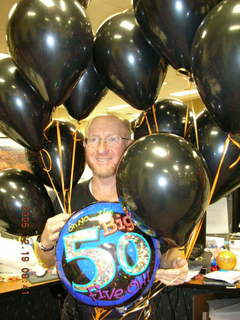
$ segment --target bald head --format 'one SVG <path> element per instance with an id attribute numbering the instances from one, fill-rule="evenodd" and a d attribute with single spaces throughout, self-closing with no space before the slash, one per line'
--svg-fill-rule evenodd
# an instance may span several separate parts
<path id="1" fill-rule="evenodd" d="M 85 137 L 88 138 L 91 132 L 91 128 L 99 125 L 100 123 L 100 125 L 105 127 L 104 129 L 106 130 L 110 124 L 111 128 L 114 128 L 114 126 L 116 130 L 121 131 L 117 134 L 126 138 L 130 139 L 131 135 L 131 125 L 129 121 L 125 119 L 123 119 L 113 114 L 108 114 L 98 116 L 92 119 L 88 124 L 85 130 Z"/>

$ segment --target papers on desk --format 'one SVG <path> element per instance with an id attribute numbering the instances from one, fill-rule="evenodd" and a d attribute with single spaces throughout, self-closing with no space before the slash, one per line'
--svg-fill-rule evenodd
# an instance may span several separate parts
<path id="1" fill-rule="evenodd" d="M 201 268 L 197 269 L 189 269 L 185 282 L 187 282 L 194 278 L 196 276 L 200 273 Z"/>
<path id="2" fill-rule="evenodd" d="M 191 265 L 193 264 L 189 263 L 189 268 L 187 276 L 185 282 L 188 282 L 189 281 L 199 274 L 201 269 L 202 269 L 202 265 L 201 264 L 197 264 Z"/>
<path id="3" fill-rule="evenodd" d="M 211 272 L 205 275 L 206 278 L 214 280 L 222 281 L 226 282 L 230 284 L 234 284 L 236 282 L 240 280 L 240 271 L 236 271 L 233 270 L 229 271 L 217 271 Z"/>

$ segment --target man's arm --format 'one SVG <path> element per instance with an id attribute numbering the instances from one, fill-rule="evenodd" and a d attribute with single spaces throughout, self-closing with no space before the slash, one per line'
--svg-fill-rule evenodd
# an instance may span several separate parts
<path id="1" fill-rule="evenodd" d="M 50 268 L 55 266 L 55 252 L 54 248 L 60 232 L 62 228 L 66 222 L 70 215 L 61 213 L 53 217 L 48 219 L 44 228 L 43 232 L 42 232 L 40 240 L 42 247 L 47 248 L 45 249 L 53 248 L 53 249 L 49 251 L 45 251 L 40 248 L 40 244 L 36 241 L 34 250 L 40 264 L 46 268 Z"/>

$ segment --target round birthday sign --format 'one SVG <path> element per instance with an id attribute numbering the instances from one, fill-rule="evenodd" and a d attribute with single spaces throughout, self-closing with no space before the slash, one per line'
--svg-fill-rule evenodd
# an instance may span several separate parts
<path id="1" fill-rule="evenodd" d="M 64 226 L 61 232 L 58 240 L 56 249 L 57 269 L 61 280 L 71 295 L 81 302 L 92 306 L 101 307 L 106 307 L 123 306 L 134 301 L 148 292 L 154 281 L 156 271 L 160 263 L 160 256 L 159 241 L 146 234 L 135 225 L 132 220 L 130 215 L 125 213 L 122 208 L 120 203 L 102 202 L 98 202 L 83 209 L 71 216 Z"/>

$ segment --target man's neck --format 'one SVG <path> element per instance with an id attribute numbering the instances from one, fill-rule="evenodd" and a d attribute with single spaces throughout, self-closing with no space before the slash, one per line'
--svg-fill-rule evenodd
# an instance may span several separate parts
<path id="1" fill-rule="evenodd" d="M 92 181 L 92 193 L 96 200 L 101 201 L 118 201 L 118 199 L 116 187 L 116 176 L 108 177 L 103 177 L 93 176 Z"/>

